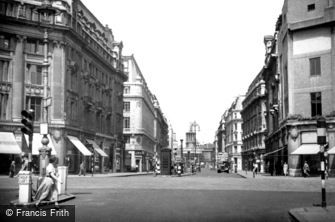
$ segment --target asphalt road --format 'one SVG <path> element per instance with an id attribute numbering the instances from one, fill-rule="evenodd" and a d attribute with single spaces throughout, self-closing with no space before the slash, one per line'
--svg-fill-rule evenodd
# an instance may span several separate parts
<path id="1" fill-rule="evenodd" d="M 134 221 L 138 222 L 157 221 L 282 221 L 288 221 L 288 209 L 311 206 L 315 203 L 320 203 L 321 199 L 320 188 L 320 182 L 318 178 L 298 178 L 262 177 L 247 179 L 236 174 L 216 173 L 216 171 L 203 170 L 202 172 L 192 176 L 178 177 L 163 176 L 109 177 L 68 177 L 68 192 L 74 194 L 76 198 L 61 204 L 76 205 L 76 221 L 111 221 L 115 222 L 122 221 Z M 12 200 L 17 198 L 18 193 L 15 180 L 7 178 L 0 178 L 0 203 L 5 204 Z M 335 178 L 327 180 L 327 205 L 335 205 Z"/>
<path id="2" fill-rule="evenodd" d="M 186 190 L 178 189 L 164 190 L 136 189 L 90 190 L 84 189 L 75 193 L 77 197 L 66 204 L 76 204 L 76 221 L 141 221 L 145 222 L 154 221 L 253 221 L 288 221 L 288 209 L 304 206 L 309 206 L 318 201 L 319 196 L 317 193 L 297 192 L 275 192 L 223 190 L 216 191 L 208 190 Z M 334 200 L 335 196 L 333 192 L 328 198 L 332 199 L 331 203 L 335 204 Z"/>

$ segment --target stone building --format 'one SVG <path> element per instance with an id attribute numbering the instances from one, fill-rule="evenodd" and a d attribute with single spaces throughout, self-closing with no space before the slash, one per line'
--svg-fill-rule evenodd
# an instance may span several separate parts
<path id="1" fill-rule="evenodd" d="M 168 127 L 167 122 L 160 109 L 158 101 L 155 96 L 151 93 L 143 75 L 133 55 L 123 57 L 125 70 L 128 75 L 128 79 L 124 84 L 124 105 L 123 112 L 124 118 L 123 131 L 126 143 L 126 167 L 128 171 L 139 171 L 139 172 L 151 170 L 154 165 L 154 158 L 156 153 L 159 159 L 160 151 L 163 148 L 167 148 L 168 144 Z"/>
<path id="2" fill-rule="evenodd" d="M 281 85 L 279 79 L 278 49 L 277 44 L 278 29 L 281 22 L 281 17 L 279 17 L 276 26 L 276 31 L 274 36 L 268 35 L 264 37 L 264 42 L 266 50 L 265 63 L 263 70 L 263 80 L 265 81 L 266 95 L 266 110 L 264 114 L 266 121 L 266 137 L 264 141 L 265 142 L 266 152 L 263 157 L 266 172 L 273 174 L 279 174 L 280 170 L 282 167 L 282 163 L 286 162 L 287 164 L 288 158 L 287 149 L 284 149 L 283 146 L 279 146 L 279 140 L 275 136 L 280 127 L 279 122 L 280 93 Z"/>
<path id="3" fill-rule="evenodd" d="M 224 119 L 225 137 L 225 150 L 228 154 L 228 160 L 230 161 L 237 166 L 237 170 L 242 170 L 242 158 L 241 154 L 242 148 L 242 122 L 243 122 L 241 114 L 242 108 L 242 101 L 246 98 L 244 97 L 246 96 L 242 95 L 237 97 L 236 98 L 233 102 L 230 107 L 225 113 Z"/>
<path id="4" fill-rule="evenodd" d="M 290 175 L 297 176 L 301 175 L 301 169 L 304 161 L 308 161 L 312 173 L 318 173 L 320 162 L 318 153 L 320 148 L 317 142 L 316 120 L 320 116 L 326 117 L 327 125 L 328 159 L 330 172 L 334 174 L 334 170 L 335 122 L 334 116 L 335 106 L 334 83 L 335 79 L 334 72 L 334 35 L 333 30 L 335 7 L 333 0 L 326 1 L 322 0 L 309 1 L 285 0 L 281 15 L 276 26 L 276 33 L 273 40 L 268 41 L 270 46 L 278 47 L 277 52 L 272 55 L 278 61 L 278 68 L 275 64 L 268 66 L 273 68 L 269 75 L 270 86 L 274 85 L 272 99 L 270 96 L 268 104 L 272 103 L 268 111 L 274 110 L 274 119 L 267 121 L 271 124 L 266 143 L 266 149 L 277 153 L 274 158 L 276 162 L 275 166 L 280 172 L 280 167 L 283 162 L 288 161 Z"/>
<path id="5" fill-rule="evenodd" d="M 95 172 L 123 170 L 123 158 L 122 113 L 123 83 L 127 78 L 123 71 L 122 56 L 122 43 L 115 41 L 112 30 L 106 26 L 102 25 L 80 0 L 52 1 L 30 0 L 0 0 L 0 7 L 0 101 L 1 105 L 0 122 L 1 141 L 5 139 L 16 138 L 10 144 L 18 144 L 22 152 L 33 153 L 34 159 L 38 158 L 38 149 L 41 145 L 40 122 L 47 121 L 49 129 L 49 144 L 52 148 L 52 153 L 58 157 L 59 165 L 68 165 L 70 173 L 76 173 L 81 161 L 86 160 L 87 169 L 94 168 Z M 21 122 L 21 113 L 22 109 L 34 109 L 35 113 L 33 151 L 27 149 L 27 142 L 20 132 Z M 14 158 L 1 155 L 1 162 Z"/>
<path id="6" fill-rule="evenodd" d="M 241 152 L 243 165 L 242 168 L 245 170 L 253 170 L 253 164 L 256 163 L 259 165 L 258 168 L 262 174 L 264 171 L 264 167 L 263 156 L 265 152 L 265 142 L 264 144 L 266 129 L 266 120 L 264 114 L 266 111 L 265 86 L 265 82 L 263 79 L 263 75 L 264 69 L 262 69 L 260 73 L 256 76 L 250 85 L 246 94 L 245 98 L 242 103 L 243 109 L 241 113 L 243 121 L 242 127 L 243 135 L 242 139 L 243 143 L 243 147 Z"/>

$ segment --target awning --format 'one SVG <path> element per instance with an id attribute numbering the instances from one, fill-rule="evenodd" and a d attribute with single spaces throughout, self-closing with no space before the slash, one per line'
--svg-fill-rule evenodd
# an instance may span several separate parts
<path id="1" fill-rule="evenodd" d="M 263 155 L 264 157 L 270 155 L 279 151 L 285 148 L 283 147 L 281 148 L 276 150 L 266 153 Z"/>
<path id="2" fill-rule="evenodd" d="M 316 154 L 320 152 L 320 145 L 316 144 L 304 144 L 300 146 L 299 146 L 295 151 L 290 154 L 292 155 L 311 155 Z"/>
<path id="3" fill-rule="evenodd" d="M 328 154 L 335 154 L 335 147 L 332 148 L 327 151 Z"/>
<path id="4" fill-rule="evenodd" d="M 77 137 L 67 135 L 69 136 L 67 136 L 68 138 L 75 147 L 85 156 L 91 156 L 92 154 Z"/>
<path id="5" fill-rule="evenodd" d="M 88 143 L 90 143 L 93 147 L 96 152 L 103 157 L 108 157 L 108 155 L 98 146 L 96 142 L 92 140 L 86 139 Z"/>
<path id="6" fill-rule="evenodd" d="M 16 141 L 13 133 L 9 132 L 0 132 L 0 153 L 3 154 L 21 154 L 22 152 L 21 148 L 19 146 Z"/>
<path id="7" fill-rule="evenodd" d="M 43 146 L 41 142 L 43 137 L 44 136 L 38 133 L 34 133 L 33 135 L 32 150 L 32 155 L 39 155 L 39 148 L 41 148 Z M 54 147 L 53 143 L 49 134 L 47 136 L 49 140 L 48 147 L 51 147 L 51 155 L 56 155 L 55 147 Z M 24 134 L 27 146 L 28 144 L 29 146 L 29 136 L 25 134 Z"/>

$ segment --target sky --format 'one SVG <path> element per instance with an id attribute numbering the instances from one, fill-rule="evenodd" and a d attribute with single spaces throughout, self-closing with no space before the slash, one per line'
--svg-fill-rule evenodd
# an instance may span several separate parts
<path id="1" fill-rule="evenodd" d="M 246 94 L 249 85 L 263 67 L 265 56 L 264 35 L 273 35 L 275 31 L 275 25 L 285 0 L 229 0 L 105 0 L 81 0 L 102 24 L 107 24 L 112 30 L 116 41 L 123 41 L 123 55 L 134 55 L 137 62 L 150 90 L 158 99 L 162 112 L 176 133 L 177 140 L 184 139 L 191 123 L 196 121 L 199 126 L 197 133 L 197 139 L 201 143 L 214 143 L 215 134 L 224 111 L 229 108 L 237 96 Z"/>

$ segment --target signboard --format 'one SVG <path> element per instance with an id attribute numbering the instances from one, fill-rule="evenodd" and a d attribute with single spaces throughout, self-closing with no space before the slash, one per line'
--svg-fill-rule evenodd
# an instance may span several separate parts
<path id="1" fill-rule="evenodd" d="M 33 182 L 32 181 L 31 177 L 30 172 L 27 171 L 27 173 L 25 172 L 21 172 L 19 175 L 18 179 L 18 183 L 21 185 L 25 184 L 29 184 Z"/>
<path id="2" fill-rule="evenodd" d="M 143 155 L 143 151 L 141 150 L 139 151 L 135 151 L 135 155 Z"/>

